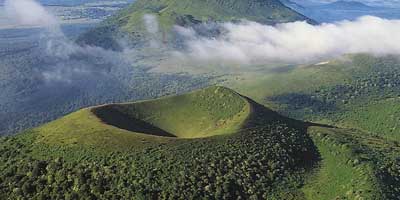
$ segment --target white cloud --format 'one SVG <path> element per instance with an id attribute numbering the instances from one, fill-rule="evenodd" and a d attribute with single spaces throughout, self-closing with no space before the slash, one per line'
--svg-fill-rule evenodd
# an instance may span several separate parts
<path id="1" fill-rule="evenodd" d="M 143 17 L 143 22 L 144 20 L 145 27 L 148 33 L 153 34 L 157 34 L 159 31 L 159 25 L 157 17 L 154 15 L 149 14 L 145 14 Z"/>
<path id="2" fill-rule="evenodd" d="M 400 20 L 388 20 L 370 16 L 365 16 L 353 21 L 343 21 L 335 23 L 316 25 L 311 25 L 304 22 L 297 22 L 281 24 L 274 26 L 264 25 L 254 22 L 247 21 L 237 24 L 229 23 L 225 23 L 221 25 L 225 33 L 215 38 L 207 38 L 196 35 L 194 31 L 179 27 L 178 32 L 185 36 L 185 49 L 176 53 L 180 58 L 203 63 L 234 64 L 261 64 L 275 62 L 302 63 L 327 59 L 349 53 L 368 53 L 380 55 L 389 54 L 400 54 Z"/>
<path id="3" fill-rule="evenodd" d="M 160 46 L 159 35 L 159 24 L 158 19 L 156 15 L 148 14 L 144 14 L 143 17 L 143 22 L 145 26 L 146 30 L 148 34 L 147 36 L 148 36 L 150 46 L 154 48 L 158 48 Z"/>
<path id="4" fill-rule="evenodd" d="M 47 12 L 44 7 L 40 5 L 40 4 L 33 0 L 6 0 L 4 4 L 5 10 L 9 19 L 14 23 L 19 25 L 28 26 L 44 26 L 48 27 L 53 26 L 58 24 L 56 18 Z"/>
<path id="5" fill-rule="evenodd" d="M 61 29 L 60 25 L 54 16 L 47 12 L 45 8 L 34 0 L 6 0 L 5 4 L 6 14 L 7 18 L 11 19 L 15 25 L 34 26 L 43 27 L 43 31 L 41 33 L 41 46 L 38 50 L 43 51 L 44 56 L 51 60 L 56 60 L 57 64 L 53 66 L 49 70 L 42 73 L 43 79 L 51 83 L 55 81 L 60 82 L 71 83 L 75 76 L 88 75 L 93 72 L 99 73 L 99 69 L 93 69 L 93 64 L 100 63 L 113 64 L 113 62 L 117 63 L 126 54 L 130 54 L 131 52 L 127 50 L 120 53 L 105 50 L 99 47 L 84 46 L 83 47 L 76 44 L 65 36 Z M 88 62 L 93 60 L 93 63 Z"/>

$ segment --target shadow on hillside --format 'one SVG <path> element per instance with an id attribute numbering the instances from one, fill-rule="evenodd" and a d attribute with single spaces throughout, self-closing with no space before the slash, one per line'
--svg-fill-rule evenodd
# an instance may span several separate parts
<path id="1" fill-rule="evenodd" d="M 276 95 L 278 96 L 268 97 L 267 100 L 270 101 L 285 105 L 288 107 L 284 110 L 287 111 L 303 113 L 308 112 L 310 109 L 312 113 L 321 114 L 331 112 L 339 110 L 338 109 L 334 103 L 325 101 L 322 100 L 314 97 L 313 95 L 300 93 L 286 93 L 288 94 Z"/>
<path id="2" fill-rule="evenodd" d="M 247 120 L 245 129 L 249 127 L 257 127 L 274 124 L 278 124 L 285 125 L 289 128 L 297 130 L 298 132 L 308 145 L 308 150 L 304 152 L 299 152 L 295 153 L 294 157 L 299 158 L 299 166 L 303 166 L 307 169 L 312 169 L 318 164 L 321 159 L 321 157 L 317 147 L 311 138 L 308 134 L 308 129 L 311 127 L 315 127 L 336 128 L 333 126 L 327 125 L 314 123 L 310 122 L 306 122 L 286 117 L 258 103 L 247 97 L 243 96 L 251 105 L 251 114 Z"/>
<path id="3" fill-rule="evenodd" d="M 94 108 L 92 111 L 95 115 L 105 123 L 109 125 L 115 126 L 115 127 L 133 132 L 146 134 L 151 135 L 169 137 L 176 137 L 176 136 L 149 123 L 139 119 L 134 118 L 129 115 L 123 113 L 113 108 L 111 104 L 107 106 L 100 107 L 98 108 Z"/>

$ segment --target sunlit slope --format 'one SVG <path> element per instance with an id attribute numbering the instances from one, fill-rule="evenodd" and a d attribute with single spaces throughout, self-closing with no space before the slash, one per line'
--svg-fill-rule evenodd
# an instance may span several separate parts
<path id="1" fill-rule="evenodd" d="M 183 95 L 170 97 L 154 100 L 135 103 L 109 105 L 91 109 L 106 123 L 137 132 L 146 132 L 151 134 L 152 131 L 161 132 L 154 135 L 170 135 L 182 138 L 193 138 L 204 137 L 232 133 L 240 129 L 249 115 L 250 111 L 250 104 L 246 99 L 231 90 L 221 87 L 212 87 Z M 115 120 L 115 118 L 124 118 L 124 116 L 131 119 L 137 119 L 154 127 L 158 127 L 160 130 L 146 130 L 146 128 L 129 126 L 128 122 L 124 125 L 122 120 Z M 163 129 L 164 133 L 161 133 Z"/>
<path id="2" fill-rule="evenodd" d="M 32 130 L 39 135 L 40 141 L 51 144 L 82 145 L 91 145 L 105 147 L 136 147 L 176 141 L 180 139 L 200 138 L 241 133 L 245 130 L 282 123 L 299 128 L 303 128 L 303 123 L 284 117 L 225 87 L 214 86 L 182 95 L 166 97 L 158 99 L 133 103 L 115 104 L 86 108 Z"/>
<path id="3" fill-rule="evenodd" d="M 398 155 L 399 149 L 398 143 L 385 140 L 368 133 L 347 129 L 332 128 L 321 125 L 307 123 L 284 117 L 244 96 L 224 87 L 214 86 L 182 95 L 141 102 L 98 106 L 81 110 L 45 125 L 12 137 L 0 138 L 0 180 L 0 197 L 6 199 L 16 199 L 23 197 L 34 199 L 39 195 L 55 199 L 64 199 L 64 194 L 68 197 L 72 195 L 79 199 L 93 198 L 100 199 L 165 199 L 169 197 L 173 199 L 273 199 L 391 199 L 399 195 Z"/>
<path id="4" fill-rule="evenodd" d="M 52 144 L 65 144 L 102 145 L 110 147 L 115 146 L 142 146 L 150 143 L 169 142 L 175 141 L 181 138 L 201 138 L 220 135 L 234 134 L 244 129 L 282 122 L 297 124 L 294 120 L 287 119 L 241 95 L 229 89 L 222 87 L 215 86 L 177 96 L 166 97 L 159 99 L 132 103 L 104 105 L 81 110 L 37 128 L 33 130 L 40 135 L 41 141 Z"/>
<path id="5" fill-rule="evenodd" d="M 201 23 L 210 22 L 222 22 L 240 20 L 245 19 L 267 24 L 271 24 L 303 20 L 313 21 L 283 5 L 279 0 L 227 0 L 223 1 L 217 0 L 209 0 L 205 1 L 193 0 L 137 0 L 133 5 L 107 20 L 97 27 L 82 36 L 79 41 L 85 44 L 101 46 L 105 48 L 111 48 L 118 49 L 117 38 L 127 38 L 134 43 L 138 43 L 148 36 L 145 19 L 143 18 L 145 14 L 150 14 L 156 17 L 156 21 L 151 26 L 159 26 L 159 32 L 156 37 L 163 40 L 169 40 L 171 31 L 174 25 L 187 26 L 193 26 Z"/>
<path id="6" fill-rule="evenodd" d="M 149 13 L 158 15 L 162 28 L 170 29 L 173 24 L 183 25 L 190 25 L 190 23 L 202 22 L 206 22 L 210 20 L 217 21 L 227 21 L 245 19 L 271 24 L 275 23 L 299 20 L 308 20 L 307 18 L 286 7 L 279 0 L 227 0 L 223 1 L 217 0 L 200 1 L 190 0 L 138 0 L 129 8 L 123 12 L 126 15 L 120 15 L 118 19 L 122 20 L 122 19 L 126 20 L 122 27 L 128 30 L 139 25 L 135 23 L 142 21 L 142 16 L 139 14 Z"/>
<path id="7" fill-rule="evenodd" d="M 119 147 L 123 148 L 127 147 L 136 146 L 140 147 L 144 146 L 148 143 L 151 143 L 159 141 L 168 141 L 168 138 L 161 138 L 148 135 L 147 134 L 133 133 L 129 131 L 105 124 L 89 109 L 84 109 L 44 125 L 38 128 L 33 129 L 33 132 L 39 136 L 37 140 L 48 144 L 67 145 L 75 145 L 92 146 L 110 148 Z"/>
<path id="8" fill-rule="evenodd" d="M 72 195 L 80 199 L 94 198 L 102 199 L 231 199 L 236 197 L 244 199 L 257 198 L 283 199 L 297 193 L 304 174 L 317 160 L 318 153 L 307 133 L 308 124 L 286 118 L 227 88 L 214 86 L 187 94 L 134 103 L 106 105 L 81 110 L 45 125 L 8 138 L 1 138 L 0 153 L 0 197 L 6 199 L 16 199 L 23 197 L 34 199 L 39 195 L 55 199 L 67 199 Z M 62 192 L 56 188 L 63 184 Z M 14 176 L 23 177 L 16 181 Z M 19 185 L 25 185 L 22 189 L 18 189 Z M 34 162 L 35 169 L 30 168 Z"/>
<path id="9" fill-rule="evenodd" d="M 400 169 L 399 159 L 400 153 L 400 147 L 397 141 L 391 141 L 370 133 L 351 129 L 311 127 L 308 131 L 319 151 L 321 158 L 319 165 L 306 181 L 302 189 L 305 195 L 306 199 L 314 200 L 325 199 L 380 199 L 387 200 L 398 199 L 400 192 Z"/>

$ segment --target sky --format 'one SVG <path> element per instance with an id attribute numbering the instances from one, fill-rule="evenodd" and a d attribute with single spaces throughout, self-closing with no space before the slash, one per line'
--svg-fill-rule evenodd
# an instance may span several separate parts
<path id="1" fill-rule="evenodd" d="M 356 1 L 361 2 L 366 4 L 374 6 L 378 6 L 393 7 L 400 8 L 400 0 L 353 0 Z M 302 5 L 307 1 L 317 3 L 329 3 L 337 1 L 338 0 L 291 0 L 294 2 L 298 3 Z"/>

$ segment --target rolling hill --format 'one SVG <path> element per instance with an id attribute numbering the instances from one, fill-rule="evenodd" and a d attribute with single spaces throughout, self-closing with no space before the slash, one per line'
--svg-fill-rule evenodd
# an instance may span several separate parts
<path id="1" fill-rule="evenodd" d="M 235 21 L 245 19 L 267 24 L 272 24 L 302 20 L 306 20 L 313 24 L 313 21 L 283 5 L 279 0 L 228 0 L 224 1 L 214 0 L 207 1 L 185 0 L 138 0 L 125 10 L 107 20 L 97 27 L 82 35 L 77 41 L 82 44 L 99 46 L 109 49 L 121 49 L 117 41 L 123 38 L 124 43 L 128 42 L 136 44 L 140 43 L 146 40 L 150 35 L 164 41 L 173 41 L 172 29 L 174 25 L 187 26 L 194 26 L 202 23 L 211 22 L 218 22 Z M 155 16 L 156 20 L 151 26 L 160 26 L 156 33 L 148 33 L 146 29 L 146 23 L 144 19 L 144 14 Z"/>
<path id="2" fill-rule="evenodd" d="M 368 5 L 361 1 L 346 1 L 342 0 L 330 2 L 313 4 L 306 1 L 289 1 L 285 0 L 284 3 L 289 7 L 304 15 L 313 19 L 321 23 L 328 22 L 330 23 L 345 20 L 354 20 L 360 17 L 367 15 L 375 16 L 387 19 L 397 19 L 400 17 L 399 12 L 399 8 L 394 5 L 390 5 L 390 3 L 385 1 L 379 1 L 379 3 L 369 2 L 368 1 Z M 388 6 L 383 4 L 388 3 Z"/>
<path id="3" fill-rule="evenodd" d="M 377 8 L 372 7 L 360 2 L 356 1 L 349 1 L 339 0 L 341 1 L 336 1 L 328 4 L 322 5 L 316 8 L 323 9 L 329 9 L 346 10 L 373 10 Z"/>
<path id="4" fill-rule="evenodd" d="M 397 56 L 375 56 L 363 54 L 356 54 L 311 65 L 307 65 L 279 72 L 266 71 L 263 73 L 249 74 L 240 81 L 233 81 L 226 84 L 261 103 L 270 107 L 286 116 L 301 120 L 332 124 L 338 126 L 357 128 L 374 133 L 378 133 L 383 137 L 396 140 L 400 138 L 398 122 L 400 115 L 396 109 L 400 94 L 399 87 L 400 83 L 398 78 L 400 73 L 399 69 L 400 61 Z"/>
<path id="5" fill-rule="evenodd" d="M 212 86 L 184 94 L 143 101 L 100 105 L 82 109 L 48 123 L 13 136 L 0 137 L 0 199 L 221 199 L 265 199 L 310 200 L 333 199 L 397 199 L 400 195 L 400 156 L 399 133 L 400 61 L 397 56 L 378 57 L 364 54 L 359 54 L 319 63 L 295 67 L 289 66 L 275 69 L 263 67 L 238 72 L 223 77 L 225 84 L 238 89 L 239 93 L 223 86 Z M 135 4 L 81 37 L 79 41 L 83 44 L 97 45 L 118 50 L 120 37 L 127 34 L 126 42 L 139 42 L 153 38 L 174 40 L 170 33 L 173 25 L 196 26 L 201 23 L 240 20 L 244 18 L 268 24 L 307 19 L 285 7 L 278 0 L 210 0 L 204 1 L 182 0 L 138 0 Z M 102 96 L 112 98 L 112 102 L 125 99 L 132 95 L 140 95 L 129 91 L 143 91 L 150 96 L 157 96 L 177 87 L 180 91 L 204 85 L 202 81 L 192 83 L 193 79 L 170 83 L 160 78 L 149 79 L 138 73 L 132 73 L 139 77 L 137 82 L 129 83 L 136 86 L 125 93 L 117 88 L 100 89 L 111 82 L 95 74 L 97 86 L 90 88 L 88 82 L 81 81 L 76 84 L 88 86 L 87 91 L 97 91 L 95 96 L 84 93 L 82 105 L 91 105 Z M 146 23 L 159 23 L 159 30 L 150 34 Z M 14 117 L 6 114 L 0 122 L 0 127 L 7 125 Z M 40 104 L 48 118 L 54 118 L 46 104 Z M 68 102 L 65 91 L 59 90 L 60 95 L 51 95 Z M 45 95 L 37 95 L 40 102 L 50 101 Z M 79 106 L 66 105 L 65 113 Z M 133 75 L 121 70 L 118 74 Z M 8 106 L 1 106 L 1 110 L 9 110 Z M 31 104 L 32 109 L 39 104 Z M 40 116 L 32 113 L 33 118 Z"/>
<path id="6" fill-rule="evenodd" d="M 145 199 L 188 198 L 228 199 L 240 196 L 244 198 L 282 198 L 296 191 L 303 177 L 302 172 L 310 167 L 318 158 L 317 152 L 306 132 L 308 124 L 286 118 L 227 88 L 214 86 L 182 95 L 167 97 L 155 100 L 132 103 L 105 105 L 81 110 L 39 127 L 13 137 L 3 138 L 0 147 L 1 188 L 0 193 L 2 198 L 16 198 L 20 196 L 31 198 L 45 197 L 54 199 L 72 197 L 80 199 L 89 197 L 98 199 L 129 198 Z M 20 159 L 28 156 L 31 159 Z"/>
<path id="7" fill-rule="evenodd" d="M 130 103 L 102 105 L 81 110 L 39 127 L 14 136 L 0 138 L 0 198 L 15 199 L 22 197 L 34 199 L 185 199 L 230 199 L 234 198 L 253 199 L 329 199 L 336 198 L 391 199 L 400 194 L 396 158 L 400 152 L 398 144 L 367 133 L 354 130 L 337 128 L 303 122 L 284 117 L 246 97 L 224 87 L 213 86 L 178 96 L 170 96 L 153 100 Z"/>
<path id="8" fill-rule="evenodd" d="M 121 143 L 130 144 L 129 146 L 134 146 L 144 141 L 151 143 L 154 141 L 175 141 L 179 139 L 202 138 L 227 135 L 233 134 L 239 132 L 243 129 L 254 128 L 258 126 L 266 126 L 281 121 L 290 122 L 291 125 L 300 125 L 300 122 L 293 120 L 286 119 L 274 112 L 246 98 L 227 88 L 214 86 L 178 96 L 165 97 L 160 99 L 131 103 L 117 104 L 111 104 L 83 109 L 32 130 L 43 137 L 43 142 L 49 143 L 66 144 L 86 144 L 90 143 L 94 146 L 115 148 L 113 144 Z M 116 134 L 122 137 L 110 137 L 110 134 Z"/>

